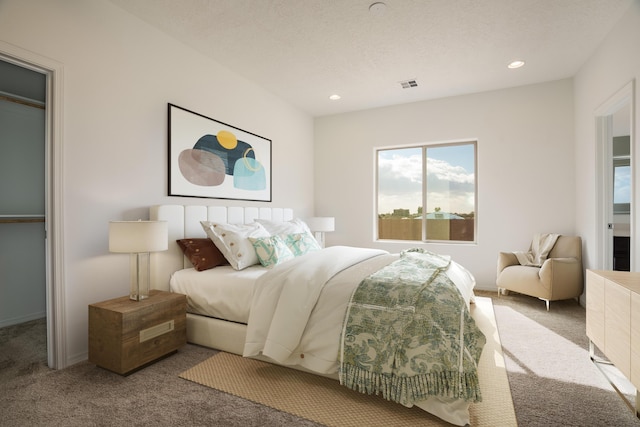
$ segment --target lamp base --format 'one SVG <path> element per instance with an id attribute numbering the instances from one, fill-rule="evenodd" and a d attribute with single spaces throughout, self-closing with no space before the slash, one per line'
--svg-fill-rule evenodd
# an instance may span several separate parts
<path id="1" fill-rule="evenodd" d="M 150 278 L 150 252 L 145 252 L 143 253 L 132 253 L 130 256 L 130 293 L 129 298 L 132 300 L 138 301 L 149 298 L 150 284 L 149 286 Z"/>
<path id="2" fill-rule="evenodd" d="M 139 301 L 146 299 L 150 296 L 146 295 L 139 294 L 131 293 L 130 293 L 130 297 L 129 295 L 130 300 Z"/>
<path id="3" fill-rule="evenodd" d="M 314 236 L 316 240 L 319 244 L 321 248 L 325 248 L 325 233 L 320 231 L 316 231 L 314 234 Z"/>

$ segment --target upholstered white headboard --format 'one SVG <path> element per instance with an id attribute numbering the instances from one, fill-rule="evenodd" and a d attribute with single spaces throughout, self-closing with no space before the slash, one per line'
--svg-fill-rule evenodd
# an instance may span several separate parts
<path id="1" fill-rule="evenodd" d="M 169 281 L 172 273 L 181 269 L 191 267 L 189 260 L 185 257 L 177 244 L 176 240 L 186 238 L 207 237 L 199 221 L 213 221 L 222 223 L 243 224 L 250 223 L 257 219 L 271 220 L 277 222 L 293 220 L 293 210 L 288 208 L 256 207 L 237 207 L 186 205 L 158 205 L 150 207 L 150 220 L 168 221 L 168 229 L 169 247 L 167 251 L 152 253 L 151 266 L 151 288 L 169 291 Z"/>

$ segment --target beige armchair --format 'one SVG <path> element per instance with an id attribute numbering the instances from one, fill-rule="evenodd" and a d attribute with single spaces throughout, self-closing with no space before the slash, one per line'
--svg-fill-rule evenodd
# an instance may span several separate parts
<path id="1" fill-rule="evenodd" d="M 539 298 L 545 301 L 547 310 L 549 310 L 550 301 L 577 298 L 583 293 L 582 243 L 580 237 L 560 235 L 547 258 L 540 267 L 520 265 L 514 253 L 500 252 L 497 265 L 497 278 L 496 282 L 499 292 L 503 294 L 507 291 L 511 291 Z"/>

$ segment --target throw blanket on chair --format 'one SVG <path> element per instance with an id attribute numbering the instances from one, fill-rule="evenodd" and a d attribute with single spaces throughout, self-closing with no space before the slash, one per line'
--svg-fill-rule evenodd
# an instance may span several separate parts
<path id="1" fill-rule="evenodd" d="M 420 249 L 412 249 L 401 253 L 400 258 L 362 281 L 352 296 L 346 315 L 342 338 L 340 360 L 340 383 L 349 388 L 369 394 L 380 394 L 386 399 L 411 407 L 415 402 L 436 396 L 476 402 L 482 401 L 477 372 L 477 365 L 486 339 L 475 323 L 460 292 L 445 273 L 451 259 Z"/>
<path id="2" fill-rule="evenodd" d="M 553 248 L 560 234 L 536 234 L 532 240 L 531 249 L 529 252 L 514 252 L 514 254 L 517 258 L 520 264 L 526 266 L 531 266 L 540 267 L 545 260 L 547 259 L 548 255 Z"/>

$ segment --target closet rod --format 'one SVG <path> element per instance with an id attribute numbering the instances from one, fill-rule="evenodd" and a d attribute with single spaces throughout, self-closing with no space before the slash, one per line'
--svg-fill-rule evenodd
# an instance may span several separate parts
<path id="1" fill-rule="evenodd" d="M 30 99 L 25 97 L 21 97 L 17 95 L 11 94 L 6 92 L 0 91 L 0 100 L 2 100 L 19 104 L 35 108 L 41 109 L 45 110 L 45 103 L 40 101 Z"/>
<path id="2" fill-rule="evenodd" d="M 33 214 L 35 215 L 0 215 L 0 223 L 30 223 L 45 222 L 45 215 L 39 215 Z"/>

